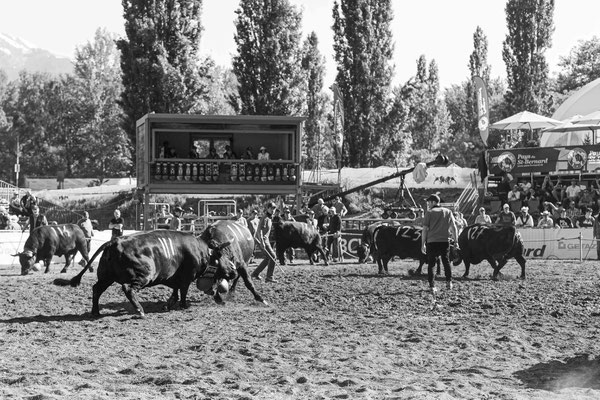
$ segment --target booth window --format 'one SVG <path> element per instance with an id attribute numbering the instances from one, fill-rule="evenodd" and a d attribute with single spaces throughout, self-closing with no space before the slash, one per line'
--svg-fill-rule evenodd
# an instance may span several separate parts
<path id="1" fill-rule="evenodd" d="M 209 148 L 214 147 L 220 158 L 225 152 L 225 147 L 228 145 L 232 145 L 232 140 L 230 136 L 216 136 L 212 137 L 193 137 L 191 146 L 196 148 L 196 150 L 201 158 L 205 158 L 209 153 Z"/>

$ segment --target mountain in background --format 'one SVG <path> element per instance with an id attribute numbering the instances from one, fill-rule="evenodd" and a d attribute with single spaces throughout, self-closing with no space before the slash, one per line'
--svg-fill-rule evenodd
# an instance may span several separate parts
<path id="1" fill-rule="evenodd" d="M 22 69 L 28 72 L 45 72 L 54 75 L 64 74 L 73 72 L 73 64 L 71 60 L 65 57 L 57 56 L 46 50 L 36 48 L 23 40 L 6 34 L 0 33 L 0 69 L 6 73 L 9 81 L 15 80 Z"/>

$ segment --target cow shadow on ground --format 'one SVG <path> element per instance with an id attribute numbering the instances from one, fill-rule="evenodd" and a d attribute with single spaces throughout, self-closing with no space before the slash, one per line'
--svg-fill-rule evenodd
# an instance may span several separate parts
<path id="1" fill-rule="evenodd" d="M 600 389 L 600 359 L 588 354 L 580 354 L 562 361 L 560 360 L 552 360 L 547 362 L 539 363 L 528 368 L 514 372 L 513 376 L 522 381 L 527 388 L 552 391 L 556 391 L 567 388 Z"/>
<path id="2" fill-rule="evenodd" d="M 337 279 L 341 277 L 348 278 L 381 279 L 397 279 L 409 281 L 414 281 L 427 280 L 427 273 L 417 274 L 413 272 L 390 272 L 389 274 L 367 273 L 329 274 L 322 275 L 322 278 Z M 491 276 L 479 276 L 464 278 L 461 275 L 453 278 L 454 280 L 467 282 L 472 281 L 487 281 L 491 280 Z M 444 279 L 443 271 L 441 274 L 436 275 L 436 280 Z"/>

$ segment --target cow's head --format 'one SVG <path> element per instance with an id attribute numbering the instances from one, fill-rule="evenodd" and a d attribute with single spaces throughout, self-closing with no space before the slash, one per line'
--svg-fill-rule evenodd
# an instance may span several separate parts
<path id="1" fill-rule="evenodd" d="M 449 258 L 451 262 L 452 262 L 454 266 L 458 266 L 462 261 L 462 257 L 460 248 L 454 243 L 450 243 L 449 254 Z"/>
<path id="2" fill-rule="evenodd" d="M 21 269 L 21 275 L 27 275 L 30 270 L 34 268 L 35 260 L 35 253 L 31 250 L 26 250 L 22 252 L 12 255 L 14 257 L 18 256 L 20 261 Z"/>
<path id="3" fill-rule="evenodd" d="M 363 242 L 356 248 L 359 263 L 365 263 L 369 255 L 370 247 L 368 243 Z"/>
<path id="4" fill-rule="evenodd" d="M 237 278 L 238 273 L 234 261 L 233 263 L 231 252 L 223 251 L 232 243 L 228 242 L 220 244 L 213 240 L 208 242 L 209 248 L 209 257 L 206 270 L 197 279 L 196 284 L 198 288 L 208 294 L 214 295 L 217 302 L 222 302 L 219 293 L 226 293 L 229 289 L 230 285 L 229 283 Z"/>

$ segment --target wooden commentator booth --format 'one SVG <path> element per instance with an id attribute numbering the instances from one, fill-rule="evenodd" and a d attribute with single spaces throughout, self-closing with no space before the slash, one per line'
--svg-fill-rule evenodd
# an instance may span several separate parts
<path id="1" fill-rule="evenodd" d="M 232 116 L 165 114 L 150 113 L 136 121 L 137 187 L 144 192 L 144 215 L 150 215 L 150 198 L 151 194 L 239 195 L 243 194 L 284 195 L 295 195 L 298 203 L 301 198 L 301 139 L 305 117 L 269 116 Z M 258 160 L 257 156 L 263 145 L 270 156 L 269 160 Z M 230 147 L 237 157 L 225 160 L 226 146 Z M 220 158 L 211 158 L 210 149 L 214 149 Z M 253 153 L 252 158 L 245 154 L 249 147 Z M 147 229 L 147 218 L 144 218 L 143 230 Z"/>

